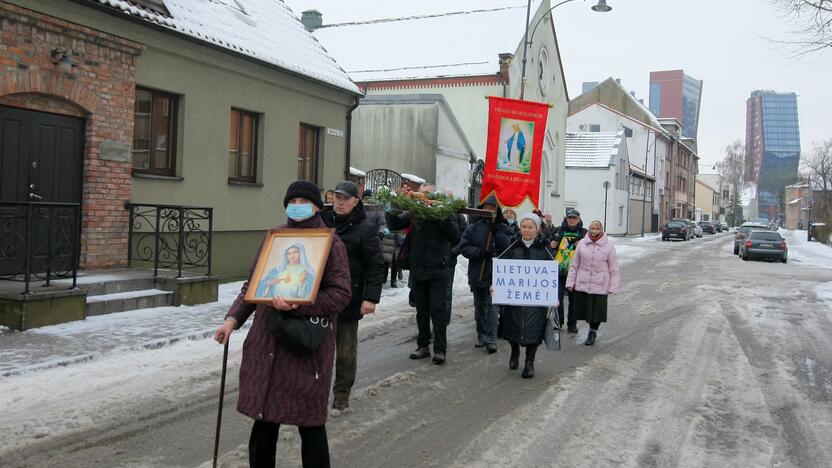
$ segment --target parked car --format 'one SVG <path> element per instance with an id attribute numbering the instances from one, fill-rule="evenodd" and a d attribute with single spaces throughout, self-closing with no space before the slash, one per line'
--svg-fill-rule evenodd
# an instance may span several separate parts
<path id="1" fill-rule="evenodd" d="M 690 232 L 686 223 L 683 222 L 669 221 L 662 230 L 662 241 L 669 241 L 673 239 L 685 241 L 690 238 Z"/>
<path id="2" fill-rule="evenodd" d="M 715 230 L 716 233 L 720 233 L 722 232 L 722 228 L 721 224 L 717 221 L 711 220 L 711 224 L 714 226 Z"/>
<path id="3" fill-rule="evenodd" d="M 720 224 L 722 228 L 722 230 L 726 232 L 730 230 L 729 226 L 728 226 L 727 222 L 723 221 L 721 221 Z"/>
<path id="4" fill-rule="evenodd" d="M 716 229 L 714 224 L 709 221 L 701 221 L 700 220 L 699 225 L 704 233 L 714 234 L 716 233 Z"/>
<path id="5" fill-rule="evenodd" d="M 756 223 L 746 222 L 741 225 L 736 231 L 734 242 L 734 249 L 733 251 L 735 255 L 739 255 L 741 246 L 747 236 L 751 231 L 766 230 L 766 226 Z"/>
<path id="6" fill-rule="evenodd" d="M 702 237 L 703 233 L 702 227 L 695 223 L 693 225 L 694 232 L 692 237 Z"/>
<path id="7" fill-rule="evenodd" d="M 690 239 L 694 237 L 694 231 L 695 231 L 694 227 L 696 223 L 688 219 L 684 218 L 674 218 L 669 221 L 674 222 L 680 222 L 686 225 L 688 232 L 688 237 L 686 240 Z"/>
<path id="8" fill-rule="evenodd" d="M 751 231 L 741 246 L 740 254 L 743 260 L 747 260 L 755 258 L 765 258 L 778 260 L 786 264 L 787 260 L 788 249 L 785 241 L 777 232 L 765 230 Z"/>

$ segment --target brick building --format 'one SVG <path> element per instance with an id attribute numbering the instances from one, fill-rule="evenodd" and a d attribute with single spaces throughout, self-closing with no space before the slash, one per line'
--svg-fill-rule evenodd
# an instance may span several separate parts
<path id="1" fill-rule="evenodd" d="M 129 203 L 211 206 L 215 214 L 214 231 L 215 271 L 230 276 L 243 276 L 264 231 L 278 222 L 278 207 L 268 200 L 281 199 L 287 184 L 300 176 L 331 187 L 344 176 L 350 163 L 344 132 L 360 91 L 283 3 L 270 0 L 219 2 L 139 0 L 9 0 L 0 2 L 0 204 L 0 226 L 0 276 L 19 273 L 24 246 L 23 219 L 12 220 L 10 205 L 19 208 L 29 202 L 78 204 L 80 211 L 79 235 L 66 237 L 80 244 L 80 267 L 85 270 L 125 266 L 128 260 Z"/>

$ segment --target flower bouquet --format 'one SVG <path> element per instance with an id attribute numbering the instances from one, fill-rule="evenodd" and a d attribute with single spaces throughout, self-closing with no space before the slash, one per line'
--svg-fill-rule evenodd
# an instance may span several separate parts
<path id="1" fill-rule="evenodd" d="M 407 211 L 419 219 L 436 220 L 442 220 L 463 210 L 467 205 L 464 200 L 454 198 L 441 193 L 428 193 L 408 191 L 393 192 L 383 186 L 373 196 L 370 202 L 386 207 L 395 212 Z"/>

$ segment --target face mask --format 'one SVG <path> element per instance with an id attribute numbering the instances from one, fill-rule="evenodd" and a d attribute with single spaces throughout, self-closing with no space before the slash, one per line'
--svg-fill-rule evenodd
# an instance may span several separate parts
<path id="1" fill-rule="evenodd" d="M 295 221 L 302 221 L 312 217 L 314 213 L 311 203 L 305 203 L 301 204 L 291 204 L 287 205 L 286 210 L 287 216 Z"/>
<path id="2" fill-rule="evenodd" d="M 509 225 L 514 225 L 516 221 L 513 219 L 508 219 L 507 221 Z"/>

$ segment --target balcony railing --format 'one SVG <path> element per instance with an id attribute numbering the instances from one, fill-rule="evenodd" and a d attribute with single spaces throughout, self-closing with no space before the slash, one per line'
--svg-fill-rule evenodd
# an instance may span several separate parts
<path id="1" fill-rule="evenodd" d="M 183 276 L 183 269 L 205 269 L 207 275 L 211 275 L 212 245 L 212 208 L 171 205 L 137 204 L 128 203 L 124 206 L 130 211 L 128 264 L 131 268 L 138 263 L 153 264 L 154 276 L 158 276 L 160 269 L 176 269 L 178 278 Z"/>
<path id="2" fill-rule="evenodd" d="M 24 282 L 24 294 L 29 294 L 31 281 L 45 281 L 44 286 L 50 286 L 51 279 L 72 277 L 71 289 L 76 287 L 77 273 L 80 255 L 80 205 L 75 203 L 15 202 L 0 202 L 0 279 Z"/>

